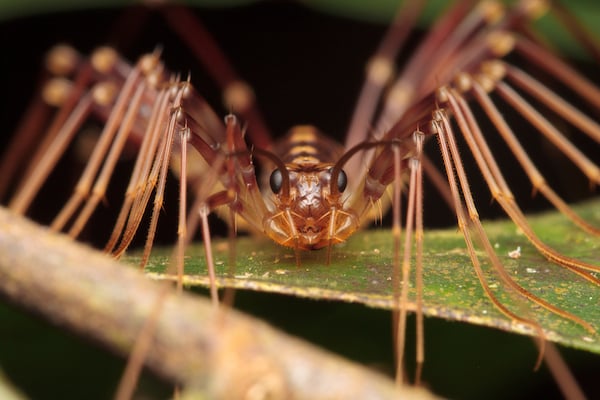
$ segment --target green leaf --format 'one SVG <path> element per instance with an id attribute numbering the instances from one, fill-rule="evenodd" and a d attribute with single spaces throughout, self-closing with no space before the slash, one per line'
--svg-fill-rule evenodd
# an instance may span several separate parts
<path id="1" fill-rule="evenodd" d="M 229 246 L 226 239 L 213 241 L 219 286 L 277 293 L 322 300 L 335 300 L 364 304 L 371 307 L 390 309 L 394 305 L 392 242 L 390 230 L 384 229 L 370 229 L 356 234 L 347 243 L 335 247 L 332 251 L 330 264 L 326 265 L 327 251 L 301 252 L 298 266 L 293 250 L 278 246 L 265 238 L 244 237 L 236 239 L 235 246 L 237 256 L 235 272 L 228 269 Z M 472 267 L 461 235 L 456 228 L 444 230 L 426 231 L 424 247 L 425 315 L 492 327 L 516 333 L 533 334 L 530 328 L 511 321 L 495 308 L 483 291 Z M 599 287 L 546 260 L 510 221 L 484 222 L 489 238 L 509 274 L 521 285 L 531 292 L 553 304 L 582 318 L 592 324 L 596 330 L 600 329 Z M 485 255 L 478 254 L 487 269 L 490 285 L 502 302 L 517 314 L 534 319 L 544 328 L 549 339 L 572 347 L 600 353 L 600 335 L 585 330 L 582 326 L 553 314 L 506 290 L 485 262 Z M 564 216 L 555 212 L 533 216 L 528 220 L 542 239 L 560 252 L 587 262 L 600 265 L 600 241 L 572 225 Z M 191 247 L 186 253 L 184 284 L 190 286 L 208 286 L 203 248 L 200 243 Z M 147 272 L 154 279 L 174 279 L 174 275 L 166 274 L 172 248 L 154 249 Z M 600 201 L 596 200 L 576 207 L 577 211 L 586 219 L 600 225 Z M 520 247 L 520 258 L 511 258 L 508 253 Z M 137 263 L 139 259 L 135 254 L 127 257 L 126 262 Z M 410 295 L 414 300 L 415 291 L 412 283 Z"/>

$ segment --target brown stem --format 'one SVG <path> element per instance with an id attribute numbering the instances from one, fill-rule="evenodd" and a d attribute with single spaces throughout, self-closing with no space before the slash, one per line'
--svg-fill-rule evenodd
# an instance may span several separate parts
<path id="1" fill-rule="evenodd" d="M 159 296 L 163 296 L 162 307 L 146 359 L 146 365 L 161 376 L 183 385 L 187 390 L 200 391 L 209 398 L 242 398 L 264 390 L 272 398 L 388 398 L 411 395 L 431 398 L 429 394 L 420 389 L 395 388 L 391 380 L 276 331 L 264 323 L 230 309 L 214 309 L 208 300 L 187 294 L 176 295 L 171 288 L 147 279 L 141 272 L 118 263 L 101 253 L 76 243 L 62 235 L 54 234 L 12 213 L 0 208 L 0 294 L 10 301 L 35 312 L 56 324 L 97 341 L 113 351 L 125 355 L 129 353 L 145 321 L 152 312 Z"/>

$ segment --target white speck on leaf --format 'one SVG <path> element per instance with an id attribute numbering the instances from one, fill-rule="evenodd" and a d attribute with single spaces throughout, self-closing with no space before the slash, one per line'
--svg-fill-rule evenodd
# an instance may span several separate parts
<path id="1" fill-rule="evenodd" d="M 509 252 L 508 255 L 510 258 L 517 259 L 521 257 L 521 248 L 519 245 L 516 249 Z"/>

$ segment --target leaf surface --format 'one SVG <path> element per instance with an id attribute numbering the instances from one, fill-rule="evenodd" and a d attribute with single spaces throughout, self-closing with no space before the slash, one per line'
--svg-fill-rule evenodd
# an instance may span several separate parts
<path id="1" fill-rule="evenodd" d="M 264 238 L 244 237 L 236 239 L 235 249 L 237 255 L 235 271 L 228 267 L 229 247 L 227 240 L 218 240 L 213 243 L 219 286 L 284 294 L 320 300 L 332 300 L 361 303 L 374 308 L 392 309 L 394 303 L 392 238 L 390 230 L 376 228 L 357 233 L 346 243 L 333 248 L 330 265 L 326 264 L 327 250 L 301 252 L 298 266 L 293 250 L 281 247 Z M 424 246 L 424 311 L 426 315 L 492 327 L 517 333 L 533 334 L 529 327 L 513 322 L 496 309 L 484 292 L 471 264 L 462 236 L 457 229 L 426 231 Z M 600 288 L 560 266 L 548 261 L 527 240 L 511 221 L 484 222 L 489 238 L 506 270 L 518 283 L 532 293 L 590 323 L 596 330 L 600 329 Z M 492 288 L 502 302 L 518 315 L 538 321 L 545 330 L 549 339 L 573 347 L 600 353 L 600 335 L 589 332 L 579 325 L 549 312 L 509 290 L 502 284 L 482 253 L 478 253 Z M 556 212 L 530 216 L 529 221 L 542 240 L 563 254 L 600 266 L 600 240 L 578 229 L 563 216 Z M 208 286 L 208 281 L 202 244 L 191 246 L 186 253 L 184 283 L 189 286 Z M 172 248 L 154 249 L 147 271 L 149 276 L 155 279 L 174 279 L 173 275 L 166 273 Z M 596 200 L 577 206 L 575 210 L 586 219 L 600 225 L 600 202 Z M 414 310 L 415 289 L 412 276 L 409 309 Z M 126 259 L 134 264 L 140 260 L 133 254 Z M 508 254 L 519 249 L 521 254 L 516 258 Z"/>

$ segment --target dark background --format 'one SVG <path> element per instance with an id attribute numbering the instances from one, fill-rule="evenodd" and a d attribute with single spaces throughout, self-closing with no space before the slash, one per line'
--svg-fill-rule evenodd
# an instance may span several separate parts
<path id="1" fill-rule="evenodd" d="M 386 27 L 317 13 L 297 4 L 273 2 L 232 9 L 204 9 L 195 11 L 228 56 L 242 77 L 254 87 L 259 105 L 273 133 L 282 134 L 295 124 L 311 123 L 334 137 L 343 138 L 363 78 L 364 64 L 377 45 Z M 36 79 L 46 51 L 58 42 L 68 42 L 85 55 L 101 44 L 115 45 L 130 61 L 161 44 L 166 65 L 173 71 L 192 74 L 192 82 L 222 116 L 228 111 L 221 106 L 219 90 L 157 14 L 134 11 L 123 17 L 124 10 L 92 10 L 29 17 L 0 22 L 2 104 L 0 108 L 1 143 L 3 149 L 36 88 Z M 434 320 L 427 320 L 427 358 L 425 379 L 438 394 L 455 398 L 506 398 L 530 398 L 534 395 L 556 396 L 556 392 L 545 371 L 535 373 L 531 370 L 537 354 L 530 340 L 487 329 Z M 50 341 L 41 341 L 38 332 L 48 327 L 3 305 L 0 327 L 0 365 L 14 382 L 34 398 L 52 397 L 51 393 L 71 395 L 97 393 L 99 398 L 108 397 L 120 372 L 120 362 L 71 337 L 52 330 L 42 335 Z M 241 295 L 240 307 L 247 309 L 298 335 L 302 335 L 349 356 L 386 369 L 390 361 L 389 316 L 387 312 L 366 309 L 360 306 L 310 302 L 250 293 Z M 537 136 L 524 131 L 523 136 L 532 139 L 527 145 L 549 179 L 570 202 L 590 194 L 587 182 L 576 174 Z M 72 151 L 66 157 L 32 208 L 31 215 L 43 222 L 47 222 L 69 194 L 83 164 Z M 531 187 L 497 139 L 490 137 L 509 182 L 526 211 L 548 207 L 544 202 L 530 197 Z M 111 204 L 119 204 L 122 185 L 126 182 L 128 162 L 124 160 L 120 183 L 113 183 L 106 199 L 107 206 L 96 212 L 92 230 L 84 231 L 83 240 L 100 245 L 107 239 L 112 214 Z M 425 218 L 428 227 L 451 226 L 455 219 L 432 189 L 426 190 Z M 170 188 L 161 223 L 159 242 L 173 243 L 177 205 L 177 182 L 170 178 Z M 483 218 L 494 218 L 501 215 L 470 161 L 467 150 L 463 150 Z M 565 350 L 579 378 L 585 381 L 600 364 L 597 357 L 570 350 Z M 599 147 L 583 140 L 579 145 L 597 156 Z M 433 142 L 427 147 L 434 158 L 439 153 Z M 146 19 L 138 34 L 130 27 Z M 593 67 L 581 61 L 581 68 L 590 72 Z M 589 378 L 586 389 L 595 388 L 595 383 Z M 131 22 L 121 26 L 121 18 Z"/>

